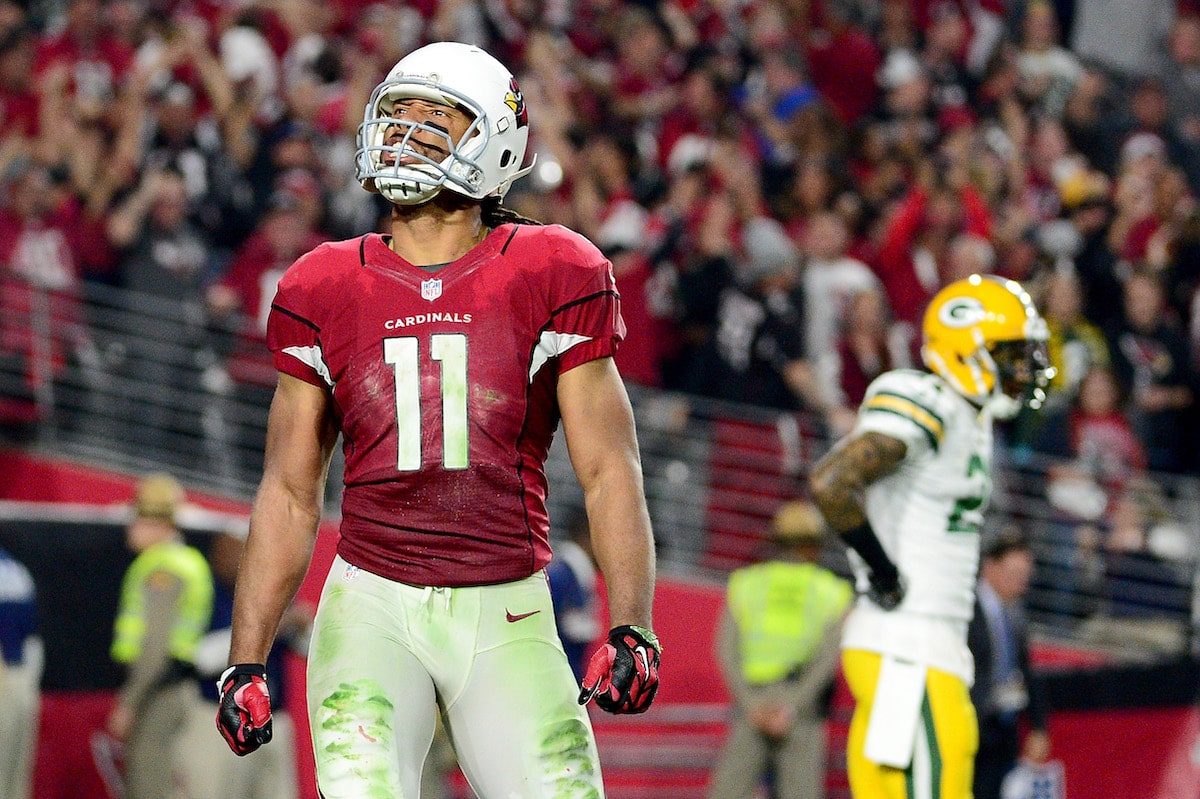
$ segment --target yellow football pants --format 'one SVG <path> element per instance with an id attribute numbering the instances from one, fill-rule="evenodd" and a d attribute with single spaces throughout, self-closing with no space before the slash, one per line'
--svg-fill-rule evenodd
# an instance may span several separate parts
<path id="1" fill-rule="evenodd" d="M 933 668 L 927 670 L 912 760 L 905 770 L 868 761 L 864 753 L 867 731 L 882 661 L 881 654 L 862 650 L 845 650 L 842 657 L 843 671 L 856 704 L 847 742 L 847 766 L 853 799 L 971 799 L 974 759 L 978 745 L 978 724 L 967 685 L 961 678 Z"/>

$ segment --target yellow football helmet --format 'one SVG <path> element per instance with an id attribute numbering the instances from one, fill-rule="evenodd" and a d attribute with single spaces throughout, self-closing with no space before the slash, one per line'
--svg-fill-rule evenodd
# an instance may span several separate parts
<path id="1" fill-rule="evenodd" d="M 1012 418 L 1024 405 L 1037 409 L 1044 402 L 1046 387 L 1054 373 L 1046 352 L 1047 327 L 1028 294 L 1017 282 L 990 275 L 973 275 L 948 285 L 939 291 L 929 304 L 924 315 L 922 357 L 925 365 L 973 403 L 990 409 L 997 418 Z"/>

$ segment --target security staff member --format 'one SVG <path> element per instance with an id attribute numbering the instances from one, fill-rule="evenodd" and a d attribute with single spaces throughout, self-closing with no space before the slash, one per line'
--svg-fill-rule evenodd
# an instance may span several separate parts
<path id="1" fill-rule="evenodd" d="M 124 577 L 111 652 L 113 659 L 127 667 L 127 678 L 108 721 L 109 733 L 125 743 L 125 799 L 160 799 L 170 795 L 173 783 L 174 746 L 194 704 L 199 701 L 197 686 L 192 677 L 197 644 L 209 625 L 213 600 L 213 578 L 205 557 L 197 550 L 185 544 L 174 519 L 184 494 L 181 485 L 170 475 L 156 474 L 146 477 L 137 488 L 135 518 L 126 529 L 126 543 L 137 555 Z"/>
<path id="2" fill-rule="evenodd" d="M 754 794 L 764 775 L 772 774 L 777 797 L 822 797 L 825 793 L 826 732 L 825 722 L 838 659 L 841 625 L 854 593 L 849 583 L 818 564 L 825 534 L 823 520 L 813 504 L 797 501 L 784 504 L 776 513 L 771 526 L 772 553 L 765 561 L 735 570 L 728 580 L 727 603 L 718 631 L 717 654 L 734 701 L 734 714 L 723 752 L 712 777 L 709 799 L 740 799 Z"/>

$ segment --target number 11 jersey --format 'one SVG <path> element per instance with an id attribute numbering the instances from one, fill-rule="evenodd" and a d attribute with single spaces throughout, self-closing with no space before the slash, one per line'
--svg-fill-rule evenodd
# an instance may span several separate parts
<path id="1" fill-rule="evenodd" d="M 416 267 L 397 255 L 380 235 L 322 245 L 296 261 L 281 278 L 268 321 L 268 343 L 279 371 L 328 390 L 343 439 L 345 485 L 338 552 L 347 562 L 388 578 L 413 585 L 458 586 L 505 582 L 527 577 L 550 561 L 544 462 L 559 419 L 556 390 L 559 374 L 590 360 L 612 356 L 625 333 L 610 262 L 583 237 L 561 226 L 501 225 L 463 257 L 435 271 Z"/>

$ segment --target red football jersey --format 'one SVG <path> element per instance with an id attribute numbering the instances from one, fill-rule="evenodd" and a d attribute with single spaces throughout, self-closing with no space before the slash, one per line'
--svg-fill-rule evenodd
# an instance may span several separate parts
<path id="1" fill-rule="evenodd" d="M 278 370 L 330 390 L 342 434 L 346 465 L 339 553 L 348 562 L 391 579 L 415 585 L 456 586 L 504 582 L 527 577 L 550 561 L 544 463 L 559 417 L 556 396 L 557 375 L 587 361 L 612 355 L 625 334 L 611 265 L 587 239 L 560 226 L 503 225 L 463 257 L 433 273 L 412 265 L 392 251 L 380 235 L 322 245 L 295 262 L 281 279 L 269 317 L 267 337 Z"/>

